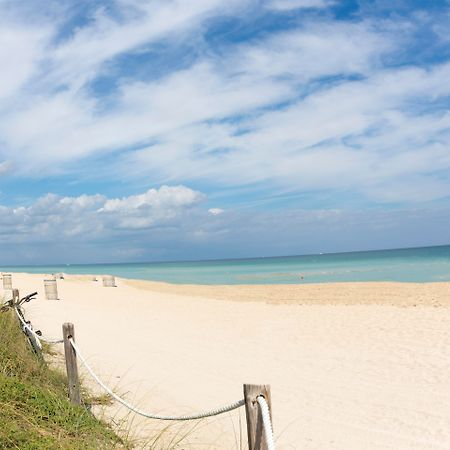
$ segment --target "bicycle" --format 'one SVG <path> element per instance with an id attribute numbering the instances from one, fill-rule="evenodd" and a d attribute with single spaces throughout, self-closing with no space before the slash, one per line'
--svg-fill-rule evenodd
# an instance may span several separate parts
<path id="1" fill-rule="evenodd" d="M 22 330 L 27 337 L 30 344 L 34 353 L 40 357 L 42 356 L 42 346 L 39 337 L 43 335 L 40 330 L 34 331 L 32 327 L 31 321 L 27 321 L 25 318 L 24 313 L 22 306 L 25 303 L 27 303 L 36 298 L 37 292 L 35 292 L 17 300 L 14 297 L 10 300 L 4 303 L 0 310 L 1 312 L 5 312 L 10 308 L 14 309 L 22 326 Z"/>

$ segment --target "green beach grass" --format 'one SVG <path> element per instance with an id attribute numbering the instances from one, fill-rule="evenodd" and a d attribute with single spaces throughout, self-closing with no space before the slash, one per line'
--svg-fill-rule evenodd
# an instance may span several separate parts
<path id="1" fill-rule="evenodd" d="M 16 318 L 11 311 L 0 313 L 0 449 L 38 450 L 67 449 L 73 450 L 92 449 L 126 449 L 132 447 L 116 435 L 108 425 L 95 418 L 86 408 L 74 406 L 68 401 L 66 389 L 67 383 L 64 375 L 58 371 L 50 368 L 33 354 L 25 336 L 21 331 Z"/>

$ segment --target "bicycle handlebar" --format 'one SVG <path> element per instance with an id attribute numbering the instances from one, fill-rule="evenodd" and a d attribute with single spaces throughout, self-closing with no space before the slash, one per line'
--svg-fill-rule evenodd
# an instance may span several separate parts
<path id="1" fill-rule="evenodd" d="M 39 293 L 35 292 L 34 292 L 20 299 L 16 304 L 16 306 L 19 306 L 26 302 L 29 302 L 35 298 L 35 296 Z M 1 305 L 0 309 L 1 313 L 7 311 L 9 307 L 13 307 L 14 305 L 14 299 L 10 299 Z"/>
<path id="2" fill-rule="evenodd" d="M 34 299 L 34 297 L 39 293 L 35 292 L 26 296 L 21 299 L 20 298 L 19 304 L 21 304 L 25 302 L 28 302 Z"/>

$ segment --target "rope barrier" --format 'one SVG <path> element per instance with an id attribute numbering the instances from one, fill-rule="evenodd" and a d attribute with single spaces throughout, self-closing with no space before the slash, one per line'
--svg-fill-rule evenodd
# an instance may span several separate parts
<path id="1" fill-rule="evenodd" d="M 133 406 L 125 400 L 120 397 L 104 384 L 99 378 L 88 364 L 72 338 L 69 338 L 69 341 L 74 350 L 76 355 L 80 360 L 94 380 L 112 397 L 124 406 L 137 414 L 147 418 L 168 421 L 181 421 L 196 420 L 214 416 L 231 411 L 245 405 L 245 400 L 243 399 L 222 407 L 208 411 L 201 412 L 197 414 L 177 416 L 166 416 L 155 414 L 145 412 Z M 264 428 L 264 432 L 268 450 L 275 450 L 275 445 L 269 407 L 265 398 L 260 394 L 256 399 L 260 408 Z M 62 339 L 58 340 L 47 339 L 39 335 L 32 329 L 31 324 L 26 322 L 23 317 L 21 311 L 18 310 L 17 306 L 12 306 L 22 325 L 24 331 L 28 332 L 34 337 L 39 348 L 42 349 L 41 341 L 53 344 L 65 342 Z"/>
<path id="2" fill-rule="evenodd" d="M 245 404 L 245 400 L 240 400 L 226 406 L 209 411 L 199 413 L 194 415 L 172 416 L 164 416 L 145 412 L 135 407 L 117 395 L 101 381 L 88 364 L 75 343 L 71 337 L 69 341 L 75 351 L 77 356 L 95 381 L 111 396 L 124 406 L 139 415 L 153 419 L 171 421 L 180 421 L 195 420 L 218 415 L 239 408 Z"/>
<path id="3" fill-rule="evenodd" d="M 17 308 L 18 307 L 13 308 L 23 327 L 23 328 L 27 330 L 34 336 L 37 341 L 40 348 L 42 348 L 41 341 L 51 344 L 63 343 L 63 340 L 54 340 L 45 338 L 39 335 L 33 330 L 29 324 L 24 321 L 22 317 Z"/>
<path id="4" fill-rule="evenodd" d="M 273 435 L 273 431 L 270 417 L 270 413 L 268 405 L 266 399 L 261 395 L 257 397 L 257 401 L 261 410 L 261 415 L 263 420 L 265 436 L 268 450 L 275 450 L 275 445 Z"/>

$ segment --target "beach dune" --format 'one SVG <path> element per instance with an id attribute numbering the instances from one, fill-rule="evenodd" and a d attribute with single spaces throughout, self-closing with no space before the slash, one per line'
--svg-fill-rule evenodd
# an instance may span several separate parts
<path id="1" fill-rule="evenodd" d="M 174 415 L 191 413 L 224 405 L 242 398 L 242 383 L 271 384 L 274 429 L 278 449 L 448 449 L 450 445 L 450 324 L 450 283 L 411 284 L 391 283 L 351 283 L 293 286 L 185 286 L 117 279 L 117 288 L 104 288 L 90 277 L 70 275 L 58 282 L 59 301 L 44 300 L 43 275 L 13 274 L 13 282 L 23 295 L 38 289 L 38 300 L 26 305 L 26 315 L 47 337 L 60 337 L 62 322 L 74 322 L 77 343 L 91 365 L 104 381 L 134 404 L 147 411 Z M 241 449 L 239 440 L 246 441 L 245 413 L 242 409 L 200 422 L 172 426 L 159 441 L 162 449 L 163 442 L 186 434 L 181 448 L 206 449 Z M 115 420 L 117 428 L 128 428 L 144 447 L 166 424 L 134 416 L 117 404 L 98 411 Z M 86 385 L 99 392 L 84 370 L 80 366 Z"/>

